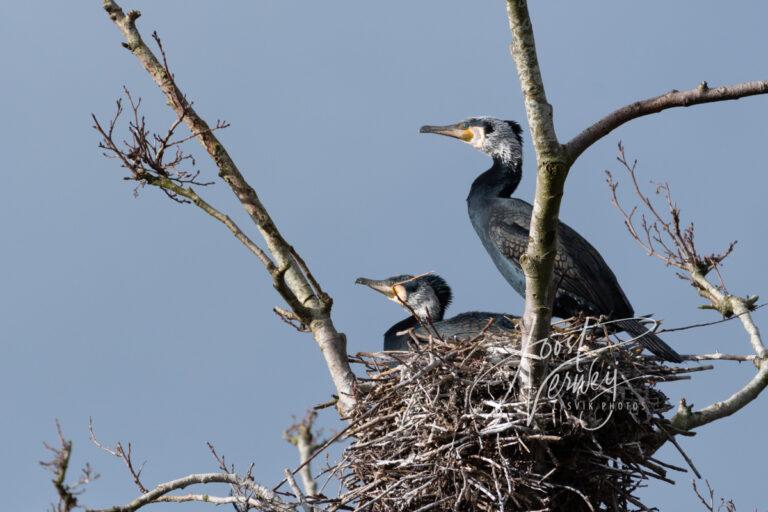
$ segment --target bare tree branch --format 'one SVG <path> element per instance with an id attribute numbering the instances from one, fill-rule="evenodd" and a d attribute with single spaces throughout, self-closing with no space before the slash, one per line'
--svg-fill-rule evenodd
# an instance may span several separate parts
<path id="1" fill-rule="evenodd" d="M 571 165 L 585 149 L 615 128 L 632 119 L 674 107 L 734 99 L 751 95 L 768 93 L 768 81 L 758 81 L 711 89 L 704 81 L 698 88 L 683 92 L 673 91 L 667 94 L 631 104 L 609 115 L 585 130 L 566 145 L 561 145 L 558 141 L 553 123 L 552 108 L 547 100 L 536 53 L 533 31 L 526 0 L 507 0 L 507 11 L 513 38 L 511 50 L 518 72 L 537 161 L 537 180 L 528 246 L 521 263 L 526 279 L 526 302 L 523 318 L 524 341 L 527 355 L 521 362 L 521 380 L 525 388 L 536 382 L 535 351 L 533 342 L 545 338 L 549 331 L 553 295 L 552 278 L 557 239 L 558 215 L 565 182 Z M 645 240 L 637 239 L 644 245 L 653 244 L 658 233 L 650 229 Z M 678 233 L 680 239 L 686 240 L 687 233 Z M 680 245 L 682 252 L 687 252 L 686 245 Z M 657 240 L 664 250 L 663 241 Z M 720 257 L 725 257 L 730 250 Z"/>
<path id="2" fill-rule="evenodd" d="M 714 512 L 735 512 L 736 508 L 734 502 L 731 500 L 726 501 L 724 498 L 720 498 L 719 503 L 716 502 L 715 493 L 709 482 L 705 480 L 707 488 L 706 497 L 699 490 L 695 480 L 693 480 L 692 485 L 694 492 L 707 511 Z"/>
<path id="3" fill-rule="evenodd" d="M 89 419 L 89 434 L 91 442 L 100 449 L 111 455 L 120 459 L 126 466 L 130 473 L 134 483 L 142 493 L 147 493 L 149 489 L 144 486 L 141 480 L 141 475 L 145 463 L 144 462 L 137 468 L 133 461 L 133 457 L 132 444 L 129 442 L 126 450 L 121 442 L 117 443 L 114 448 L 107 447 L 100 443 L 97 439 L 94 432 L 92 419 Z"/>
<path id="4" fill-rule="evenodd" d="M 317 414 L 315 410 L 310 410 L 301 421 L 297 422 L 289 427 L 283 434 L 284 439 L 296 447 L 299 453 L 300 459 L 300 468 L 299 473 L 301 477 L 305 492 L 309 496 L 315 496 L 317 493 L 317 484 L 312 474 L 310 462 L 318 448 L 324 444 L 323 442 L 316 442 L 313 430 L 314 424 Z"/>
<path id="5" fill-rule="evenodd" d="M 290 469 L 285 469 L 284 472 L 285 477 L 289 485 L 299 500 L 301 507 L 304 512 L 314 512 L 314 508 L 307 503 L 306 499 L 297 484 Z"/>
<path id="6" fill-rule="evenodd" d="M 332 300 L 321 288 L 293 247 L 284 239 L 255 191 L 247 182 L 232 159 L 211 128 L 197 113 L 180 90 L 170 70 L 159 38 L 155 35 L 162 61 L 151 51 L 142 38 L 136 26 L 136 21 L 141 14 L 137 11 L 124 12 L 114 0 L 103 0 L 104 9 L 126 39 L 124 46 L 134 54 L 163 92 L 171 107 L 203 146 L 218 167 L 219 175 L 230 187 L 260 232 L 275 263 L 272 269 L 261 257 L 272 277 L 275 287 L 301 320 L 311 331 L 322 352 L 339 396 L 338 408 L 343 415 L 353 407 L 356 380 L 347 360 L 345 336 L 336 330 L 330 315 Z M 219 218 L 237 236 L 231 225 Z M 176 190 L 172 192 L 193 200 Z"/>
<path id="7" fill-rule="evenodd" d="M 536 353 L 533 342 L 546 337 L 549 331 L 553 293 L 552 278 L 557 239 L 558 215 L 565 182 L 571 165 L 587 147 L 616 127 L 632 119 L 669 108 L 731 99 L 768 92 L 768 81 L 753 82 L 711 89 L 704 83 L 694 90 L 682 92 L 675 91 L 658 97 L 635 103 L 617 111 L 585 130 L 565 146 L 558 142 L 553 122 L 552 106 L 548 103 L 536 53 L 533 31 L 526 0 L 507 0 L 507 13 L 513 37 L 511 52 L 516 65 L 523 95 L 537 161 L 537 180 L 528 246 L 521 263 L 526 279 L 526 304 L 523 319 L 525 351 L 529 356 L 521 360 L 521 381 L 524 387 L 530 387 L 537 380 L 534 362 Z"/>
<path id="8" fill-rule="evenodd" d="M 737 314 L 745 330 L 748 334 L 751 343 L 756 352 L 756 357 L 753 361 L 758 368 L 756 375 L 743 387 L 725 400 L 714 403 L 697 411 L 682 401 L 676 414 L 672 419 L 672 424 L 677 428 L 683 430 L 690 430 L 731 415 L 744 407 L 757 398 L 762 391 L 768 386 L 768 358 L 758 329 L 751 316 L 745 299 L 730 295 L 726 296 L 718 291 L 720 297 L 719 304 L 727 302 L 732 310 Z M 704 277 L 694 276 L 694 282 L 699 283 L 707 281 Z"/>
<path id="9" fill-rule="evenodd" d="M 620 143 L 618 160 L 630 176 L 634 192 L 645 209 L 639 228 L 635 222 L 636 208 L 629 210 L 621 206 L 617 191 L 618 185 L 609 172 L 607 179 L 613 203 L 623 216 L 625 225 L 630 234 L 646 251 L 648 255 L 657 257 L 666 264 L 677 268 L 685 273 L 677 275 L 688 280 L 701 296 L 709 301 L 706 309 L 715 309 L 725 317 L 737 316 L 747 334 L 755 356 L 728 356 L 721 354 L 702 356 L 687 356 L 688 360 L 720 359 L 751 360 L 758 369 L 756 375 L 738 391 L 726 399 L 695 411 L 683 399 L 671 421 L 676 430 L 688 431 L 733 414 L 754 400 L 768 385 L 768 355 L 759 330 L 750 313 L 755 309 L 757 297 L 739 297 L 726 292 L 723 287 L 712 284 L 706 277 L 709 272 L 716 269 L 732 251 L 735 243 L 731 243 L 723 253 L 702 256 L 696 246 L 693 223 L 683 227 L 680 210 L 672 199 L 671 190 L 668 184 L 657 185 L 656 196 L 662 196 L 668 212 L 663 213 L 650 196 L 644 193 L 638 182 L 636 174 L 636 161 L 629 165 L 623 147 Z"/>
<path id="10" fill-rule="evenodd" d="M 78 496 L 83 492 L 86 485 L 100 477 L 94 472 L 88 463 L 82 468 L 80 479 L 74 484 L 65 483 L 72 453 L 72 441 L 65 438 L 60 424 L 57 419 L 56 424 L 59 444 L 57 448 L 44 442 L 45 448 L 53 454 L 53 459 L 49 461 L 41 461 L 40 465 L 52 472 L 54 476 L 53 483 L 59 498 L 59 502 L 50 508 L 55 512 L 69 512 L 80 507 Z"/>
<path id="11" fill-rule="evenodd" d="M 243 478 L 236 474 L 222 473 L 204 473 L 202 474 L 192 474 L 182 478 L 163 483 L 159 485 L 123 506 L 117 506 L 105 509 L 86 509 L 86 512 L 133 512 L 147 505 L 160 502 L 207 501 L 217 504 L 230 503 L 245 503 L 260 510 L 273 512 L 295 511 L 294 506 L 283 502 L 270 490 L 249 480 Z M 206 499 L 205 495 L 166 496 L 173 491 L 183 489 L 192 485 L 214 483 L 225 483 L 244 487 L 253 492 L 253 497 L 246 500 L 236 497 L 229 500 L 225 498 Z"/>
<path id="12" fill-rule="evenodd" d="M 237 508 L 242 507 L 248 510 L 252 508 L 256 508 L 265 511 L 270 511 L 270 507 L 265 508 L 263 502 L 253 498 L 246 498 L 239 496 L 228 496 L 224 497 L 218 496 L 214 496 L 206 493 L 203 494 L 167 495 L 158 498 L 151 503 L 177 503 L 198 502 L 207 503 L 215 505 L 225 505 L 230 504 Z M 271 510 L 281 510 L 279 509 L 271 508 Z M 287 510 L 294 510 L 292 507 Z"/>
<path id="13" fill-rule="evenodd" d="M 636 226 L 635 214 L 639 211 L 636 206 L 629 212 L 621 206 L 618 196 L 618 184 L 610 172 L 606 170 L 606 180 L 611 191 L 611 201 L 623 216 L 625 226 L 634 240 L 651 256 L 658 258 L 668 266 L 672 266 L 684 271 L 679 277 L 691 281 L 687 273 L 695 271 L 703 276 L 716 269 L 732 252 L 736 244 L 735 240 L 722 252 L 702 256 L 696 248 L 694 223 L 682 227 L 681 211 L 672 199 L 671 189 L 668 183 L 656 184 L 656 195 L 664 197 L 669 217 L 657 207 L 652 199 L 644 193 L 638 181 L 636 172 L 637 160 L 631 164 L 627 161 L 623 145 L 619 141 L 617 158 L 629 175 L 635 195 L 639 198 L 645 211 L 641 216 L 640 227 Z M 714 297 L 704 295 L 709 301 Z M 723 312 L 724 316 L 731 316 Z"/>
<path id="14" fill-rule="evenodd" d="M 114 447 L 104 446 L 96 440 L 90 421 L 89 430 L 92 442 L 99 448 L 109 454 L 122 460 L 128 469 L 134 483 L 139 489 L 142 495 L 123 506 L 115 506 L 103 509 L 95 509 L 84 506 L 79 500 L 85 486 L 99 477 L 88 464 L 82 469 L 80 479 L 74 484 L 66 484 L 66 478 L 72 451 L 72 442 L 65 438 L 58 420 L 56 424 L 59 438 L 59 448 L 45 444 L 46 448 L 54 454 L 53 460 L 39 463 L 54 474 L 53 483 L 59 497 L 59 502 L 51 507 L 52 512 L 71 512 L 78 507 L 90 512 L 132 512 L 150 504 L 163 503 L 201 502 L 217 505 L 232 504 L 239 510 L 244 511 L 253 509 L 265 512 L 291 512 L 297 510 L 302 502 L 285 502 L 274 492 L 254 482 L 252 475 L 253 464 L 245 475 L 239 475 L 234 472 L 234 467 L 228 468 L 223 458 L 218 456 L 212 446 L 209 445 L 223 472 L 194 474 L 161 484 L 150 490 L 140 480 L 142 465 L 137 468 L 132 459 L 132 450 L 130 442 L 126 450 L 120 442 Z M 227 497 L 214 496 L 208 493 L 174 495 L 169 493 L 194 485 L 219 484 L 229 484 L 232 488 L 232 495 Z"/>
<path id="15" fill-rule="evenodd" d="M 507 12 L 512 35 L 511 53 L 516 66 L 525 101 L 525 105 L 537 162 L 537 179 L 528 247 L 521 261 L 526 280 L 525 310 L 523 315 L 524 351 L 529 357 L 522 358 L 520 375 L 523 388 L 535 388 L 540 372 L 535 357 L 539 355 L 536 341 L 547 338 L 550 328 L 554 291 L 552 280 L 556 251 L 559 208 L 569 167 L 564 151 L 557 139 L 552 118 L 552 107 L 547 100 L 537 58 L 533 31 L 526 0 L 507 0 Z"/>
<path id="16" fill-rule="evenodd" d="M 101 148 L 105 150 L 105 155 L 117 158 L 130 173 L 133 179 L 141 184 L 147 184 L 161 188 L 173 199 L 179 202 L 188 202 L 195 205 L 226 226 L 239 241 L 261 261 L 268 271 L 274 271 L 275 265 L 259 246 L 254 243 L 231 218 L 218 210 L 202 199 L 190 185 L 197 183 L 188 179 L 171 177 L 165 169 L 175 166 L 174 162 L 166 163 L 163 159 L 166 150 L 177 141 L 169 140 L 178 124 L 171 127 L 165 136 L 161 137 L 155 133 L 154 138 L 161 142 L 156 148 L 148 140 L 149 135 L 142 117 L 140 122 L 139 103 L 135 102 L 126 88 L 125 93 L 129 100 L 133 113 L 134 120 L 130 125 L 132 142 L 124 142 L 122 148 L 114 139 L 114 129 L 123 111 L 122 102 L 118 100 L 116 112 L 108 127 L 104 128 L 96 116 L 92 116 L 94 127 L 102 137 Z M 185 160 L 188 156 L 179 150 L 174 161 Z"/>
<path id="17" fill-rule="evenodd" d="M 667 109 L 679 107 L 686 107 L 706 103 L 740 99 L 740 98 L 768 93 L 768 80 L 762 80 L 736 84 L 714 88 L 710 88 L 705 80 L 696 88 L 685 91 L 673 90 L 665 94 L 632 103 L 612 112 L 581 132 L 564 146 L 568 157 L 571 162 L 575 161 L 585 150 L 610 132 L 623 124 L 636 118 L 660 112 Z"/>
<path id="18" fill-rule="evenodd" d="M 754 362 L 758 357 L 754 355 L 739 355 L 716 353 L 710 354 L 699 354 L 681 355 L 682 359 L 686 361 L 701 361 L 712 360 L 714 361 L 718 360 L 744 362 Z"/>
<path id="19" fill-rule="evenodd" d="M 246 512 L 249 508 L 248 504 L 253 497 L 251 491 L 238 485 L 230 485 L 231 490 L 230 497 L 235 497 L 238 501 L 233 504 L 235 508 L 238 512 Z M 218 454 L 212 443 L 208 442 L 207 445 L 212 455 L 223 473 L 236 473 L 234 464 L 228 465 L 224 456 Z M 243 478 L 249 481 L 253 481 L 252 473 L 254 466 L 252 462 Z"/>
<path id="20" fill-rule="evenodd" d="M 714 321 L 698 323 L 680 327 L 668 328 L 660 329 L 657 333 L 661 333 L 676 332 L 709 326 L 716 325 L 721 323 L 730 322 L 739 318 L 738 314 L 728 317 L 724 318 Z M 755 305 L 752 311 L 755 311 L 764 307 L 768 304 L 768 303 L 763 303 L 759 305 Z M 709 307 L 704 308 L 709 310 Z"/>

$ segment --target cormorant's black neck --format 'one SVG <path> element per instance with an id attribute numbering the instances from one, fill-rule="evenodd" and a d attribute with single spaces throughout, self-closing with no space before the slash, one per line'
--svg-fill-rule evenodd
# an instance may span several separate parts
<path id="1" fill-rule="evenodd" d="M 496 157 L 492 167 L 476 178 L 471 187 L 468 200 L 475 198 L 497 198 L 495 197 L 508 198 L 515 191 L 521 181 L 522 173 L 522 162 L 520 158 L 506 160 Z"/>
<path id="2" fill-rule="evenodd" d="M 384 351 L 397 350 L 408 350 L 409 348 L 408 343 L 409 335 L 397 334 L 410 329 L 418 327 L 419 325 L 418 321 L 412 316 L 411 316 L 395 324 L 386 331 L 384 335 Z"/>
<path id="3" fill-rule="evenodd" d="M 412 317 L 417 325 L 430 322 L 437 322 L 443 320 L 447 305 L 438 301 L 428 300 L 411 306 L 412 308 L 412 312 L 415 316 Z"/>
<path id="4" fill-rule="evenodd" d="M 385 338 L 388 336 L 393 336 L 400 332 L 405 331 L 412 328 L 419 327 L 420 325 L 416 318 L 411 316 L 398 322 L 388 329 L 385 334 Z"/>
<path id="5" fill-rule="evenodd" d="M 419 309 L 420 310 L 414 310 L 417 316 L 412 315 L 393 325 L 385 334 L 385 339 L 394 336 L 399 332 L 405 331 L 409 329 L 419 327 L 430 322 L 438 322 L 443 320 L 447 305 L 441 303 L 436 306 L 438 309 L 430 314 L 428 311 Z"/>
<path id="6" fill-rule="evenodd" d="M 446 310 L 448 306 L 447 304 L 441 303 L 440 303 L 437 317 L 430 319 L 434 322 L 441 321 L 444 319 Z"/>

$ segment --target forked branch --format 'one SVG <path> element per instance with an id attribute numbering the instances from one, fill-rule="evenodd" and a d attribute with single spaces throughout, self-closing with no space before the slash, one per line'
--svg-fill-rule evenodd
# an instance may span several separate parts
<path id="1" fill-rule="evenodd" d="M 668 265 L 689 273 L 695 271 L 705 276 L 717 268 L 733 251 L 737 241 L 732 241 L 724 251 L 701 256 L 696 248 L 695 239 L 695 231 L 693 223 L 682 226 L 681 211 L 672 198 L 670 187 L 668 183 L 657 184 L 655 193 L 657 197 L 663 197 L 667 212 L 660 210 L 652 199 L 643 192 L 637 178 L 636 170 L 637 159 L 630 164 L 626 158 L 623 144 L 619 142 L 617 160 L 621 163 L 630 178 L 634 192 L 641 202 L 643 210 L 640 214 L 639 227 L 636 223 L 637 206 L 628 211 L 621 206 L 617 193 L 619 185 L 610 172 L 606 171 L 607 182 L 611 191 L 611 201 L 623 216 L 625 226 L 634 240 L 651 256 L 656 257 Z M 686 274 L 679 274 L 683 279 L 691 279 Z"/>
<path id="2" fill-rule="evenodd" d="M 682 400 L 671 423 L 679 430 L 686 431 L 699 427 L 735 413 L 755 399 L 768 385 L 768 356 L 758 328 L 751 315 L 757 301 L 757 296 L 743 297 L 730 294 L 723 283 L 719 268 L 724 259 L 733 251 L 735 242 L 731 242 L 724 251 L 703 256 L 696 247 L 693 223 L 683 226 L 680 209 L 673 200 L 670 187 L 666 183 L 656 186 L 656 196 L 661 198 L 665 206 L 659 206 L 653 198 L 644 192 L 639 184 L 636 172 L 637 162 L 629 163 L 626 159 L 623 146 L 619 144 L 618 160 L 629 175 L 635 195 L 639 198 L 642 210 L 637 207 L 629 209 L 622 206 L 618 194 L 618 183 L 608 171 L 607 180 L 612 196 L 613 203 L 622 215 L 630 236 L 644 248 L 648 255 L 657 257 L 667 265 L 675 267 L 681 271 L 678 275 L 689 281 L 701 296 L 710 302 L 704 308 L 718 310 L 724 317 L 737 316 L 746 332 L 755 357 L 712 355 L 705 359 L 751 360 L 758 369 L 756 375 L 738 391 L 728 398 L 697 410 Z M 713 271 L 717 272 L 721 282 L 716 286 L 706 276 Z M 640 210 L 640 221 L 636 219 Z"/>
<path id="3" fill-rule="evenodd" d="M 153 34 L 160 58 L 147 46 L 137 28 L 136 21 L 141 15 L 138 11 L 124 12 L 114 0 L 103 0 L 104 9 L 126 39 L 123 45 L 138 59 L 164 94 L 168 104 L 176 114 L 177 120 L 166 136 L 150 137 L 142 118 L 136 114 L 130 128 L 138 154 L 118 148 L 112 137 L 113 123 L 106 129 L 96 121 L 96 127 L 102 135 L 104 149 L 121 160 L 122 165 L 131 171 L 133 180 L 159 187 L 172 198 L 182 202 L 191 202 L 224 224 L 263 264 L 272 278 L 275 288 L 291 308 L 299 323 L 307 327 L 312 333 L 322 352 L 339 396 L 338 406 L 343 415 L 353 407 L 356 381 L 347 360 L 345 336 L 336 330 L 330 315 L 333 300 L 322 289 L 299 254 L 283 237 L 255 191 L 245 179 L 225 148 L 214 133 L 219 125 L 212 128 L 200 117 L 177 84 L 158 36 Z M 217 210 L 204 200 L 190 187 L 194 184 L 201 185 L 196 174 L 177 174 L 172 169 L 187 159 L 176 157 L 164 161 L 168 149 L 178 150 L 178 146 L 189 138 L 196 138 L 208 153 L 218 168 L 218 175 L 232 190 L 266 242 L 267 250 L 263 251 L 227 216 Z M 171 143 L 174 130 L 182 122 L 190 129 L 191 136 Z M 122 107 L 118 103 L 118 117 Z"/>
<path id="4" fill-rule="evenodd" d="M 99 146 L 107 157 L 117 159 L 130 174 L 125 179 L 137 182 L 136 195 L 139 187 L 147 185 L 158 187 L 170 198 L 176 202 L 193 204 L 226 226 L 231 232 L 251 253 L 255 255 L 270 272 L 274 272 L 276 268 L 273 262 L 257 244 L 252 241 L 232 219 L 211 205 L 198 194 L 193 186 L 208 186 L 214 183 L 199 181 L 200 170 L 187 170 L 181 167 L 185 161 L 194 166 L 194 158 L 184 151 L 183 145 L 191 138 L 187 137 L 174 139 L 175 132 L 184 117 L 177 118 L 165 134 L 151 133 L 140 110 L 141 100 L 135 100 L 126 87 L 123 93 L 130 106 L 128 128 L 129 136 L 118 144 L 116 130 L 124 112 L 123 99 L 117 100 L 115 112 L 108 125 L 104 127 L 96 116 L 92 115 L 93 125 L 101 137 Z M 228 123 L 217 122 L 214 130 L 226 128 Z"/>
<path id="5" fill-rule="evenodd" d="M 723 498 L 717 499 L 714 491 L 709 482 L 705 480 L 707 488 L 706 492 L 700 491 L 695 480 L 692 480 L 692 486 L 695 494 L 706 510 L 710 512 L 736 512 L 736 506 L 732 500 L 726 500 Z"/>
<path id="6" fill-rule="evenodd" d="M 67 483 L 67 473 L 69 469 L 72 452 L 72 441 L 65 438 L 60 424 L 57 419 L 56 426 L 58 437 L 58 447 L 44 443 L 45 448 L 54 455 L 50 461 L 43 461 L 39 463 L 54 475 L 53 484 L 58 496 L 59 501 L 50 508 L 54 512 L 68 512 L 81 507 L 78 498 L 84 491 L 86 485 L 99 478 L 98 474 L 94 472 L 90 465 L 86 464 L 81 470 L 81 475 L 78 481 L 73 484 Z"/>
<path id="7" fill-rule="evenodd" d="M 665 110 L 670 108 L 737 99 L 742 97 L 768 93 L 768 81 L 757 81 L 713 88 L 703 81 L 697 88 L 687 91 L 676 91 L 630 104 L 610 114 L 586 129 L 565 145 L 559 143 L 555 131 L 552 106 L 548 103 L 536 53 L 533 30 L 526 0 L 507 0 L 507 13 L 513 37 L 511 49 L 518 73 L 537 161 L 537 180 L 528 246 L 521 263 L 526 277 L 526 303 L 523 323 L 527 352 L 534 357 L 531 341 L 544 338 L 548 334 L 553 296 L 552 289 L 553 264 L 556 250 L 559 208 L 569 170 L 579 155 L 598 140 L 619 126 L 633 119 Z M 531 385 L 526 375 L 529 366 L 534 370 L 532 358 L 525 357 L 521 363 L 521 374 L 524 385 Z"/>
<path id="8" fill-rule="evenodd" d="M 299 453 L 300 467 L 299 473 L 301 477 L 305 492 L 309 497 L 317 495 L 317 484 L 312 474 L 310 462 L 317 451 L 325 442 L 319 442 L 315 439 L 314 424 L 317 415 L 316 411 L 311 410 L 299 421 L 290 426 L 283 434 L 284 439 L 296 447 Z"/>

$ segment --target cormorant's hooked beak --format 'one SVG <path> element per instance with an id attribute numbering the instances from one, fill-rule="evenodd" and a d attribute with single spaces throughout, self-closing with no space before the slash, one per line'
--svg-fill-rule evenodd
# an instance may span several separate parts
<path id="1" fill-rule="evenodd" d="M 473 140 L 474 134 L 470 128 L 462 128 L 462 123 L 457 124 L 442 126 L 437 126 L 425 125 L 420 128 L 420 133 L 432 133 L 451 137 L 459 139 L 465 142 Z"/>
<path id="2" fill-rule="evenodd" d="M 390 279 L 382 280 L 374 280 L 362 277 L 356 279 L 355 284 L 362 284 L 384 295 L 391 300 L 396 301 L 403 300 L 406 294 L 405 290 L 402 286 L 399 281 L 394 281 Z"/>
<path id="3" fill-rule="evenodd" d="M 362 277 L 356 279 L 355 284 L 359 284 L 367 286 L 372 289 L 385 295 L 389 298 L 393 298 L 394 294 L 392 283 L 391 283 L 386 280 L 374 280 Z"/>

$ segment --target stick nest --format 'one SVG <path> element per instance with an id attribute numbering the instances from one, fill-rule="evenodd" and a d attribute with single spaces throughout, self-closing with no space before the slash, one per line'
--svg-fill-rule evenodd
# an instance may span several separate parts
<path id="1" fill-rule="evenodd" d="M 659 382 L 682 379 L 687 370 L 664 365 L 655 358 L 642 355 L 634 342 L 623 342 L 601 329 L 585 329 L 585 319 L 573 319 L 555 328 L 545 350 L 552 351 L 542 371 L 547 378 L 534 407 L 520 395 L 520 333 L 485 333 L 472 340 L 460 342 L 433 338 L 413 344 L 413 352 L 357 354 L 355 362 L 364 366 L 369 379 L 362 388 L 350 435 L 352 440 L 339 463 L 346 494 L 341 501 L 355 504 L 355 510 L 386 511 L 549 511 L 648 510 L 633 493 L 651 477 L 667 481 L 666 468 L 683 470 L 651 458 L 673 427 L 661 417 L 671 406 L 666 395 L 656 387 Z"/>

